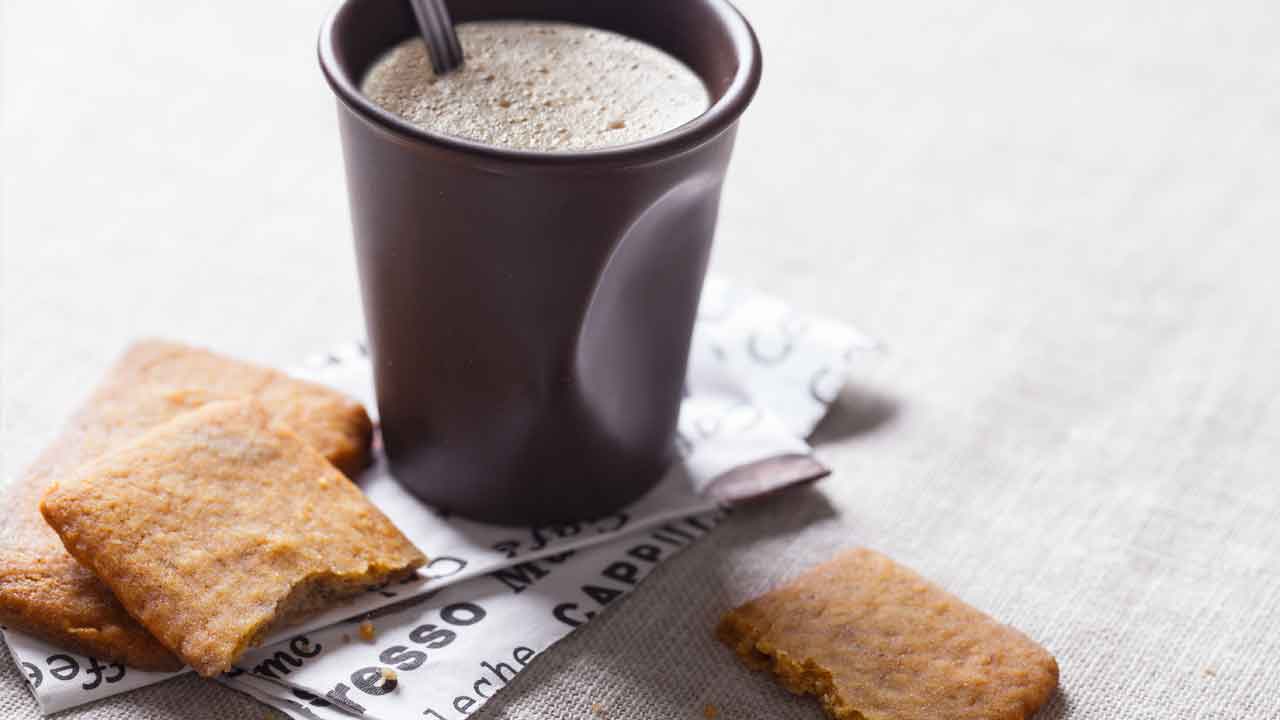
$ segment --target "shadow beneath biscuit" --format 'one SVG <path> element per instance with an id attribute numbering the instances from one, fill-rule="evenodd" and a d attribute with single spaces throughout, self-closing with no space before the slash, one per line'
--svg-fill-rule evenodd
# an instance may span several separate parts
<path id="1" fill-rule="evenodd" d="M 1037 714 L 1033 716 L 1033 720 L 1060 720 L 1071 716 L 1074 706 L 1069 693 L 1064 687 L 1059 686 L 1048 702 Z"/>
<path id="2" fill-rule="evenodd" d="M 832 444 L 854 437 L 871 433 L 893 422 L 900 412 L 901 406 L 896 399 L 865 387 L 850 383 L 846 383 L 824 417 L 809 437 L 809 442 L 816 446 Z"/>

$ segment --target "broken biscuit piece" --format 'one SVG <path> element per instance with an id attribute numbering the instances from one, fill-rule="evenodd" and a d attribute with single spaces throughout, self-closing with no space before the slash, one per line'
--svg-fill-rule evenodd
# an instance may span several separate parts
<path id="1" fill-rule="evenodd" d="M 996 621 L 885 556 L 864 548 L 847 551 L 787 584 L 726 613 L 716 633 L 754 669 L 770 669 L 791 692 L 818 696 L 829 716 L 841 720 L 1019 720 L 1031 717 L 1050 697 L 1058 682 L 1058 664 L 1048 652 L 1017 630 Z"/>
<path id="2" fill-rule="evenodd" d="M 378 583 L 403 578 L 426 562 L 421 552 L 328 461 L 253 400 L 215 402 L 174 419 L 80 470 L 73 478 L 53 484 L 40 509 L 69 552 L 107 584 L 124 608 L 180 659 L 207 677 L 224 671 L 247 649 L 273 628 Z"/>
<path id="3" fill-rule="evenodd" d="M 135 342 L 114 373 L 134 385 L 196 388 L 220 395 L 252 397 L 260 401 L 274 419 L 282 422 L 340 470 L 352 478 L 370 462 L 373 425 L 363 406 L 345 395 L 325 386 L 292 377 L 276 369 L 242 361 L 200 348 L 174 342 L 153 339 Z"/>
<path id="4" fill-rule="evenodd" d="M 78 468 L 169 420 L 213 401 L 249 396 L 258 398 L 271 413 L 341 469 L 352 475 L 369 460 L 372 422 L 361 404 L 327 387 L 289 377 L 284 373 L 182 344 L 159 340 L 145 340 L 132 344 L 47 449 L 23 473 L 2 489 L 0 520 L 0 624 L 86 655 L 147 670 L 180 670 L 182 663 L 133 619 L 98 578 L 71 557 L 40 514 L 39 502 L 53 481 L 72 475 Z"/>

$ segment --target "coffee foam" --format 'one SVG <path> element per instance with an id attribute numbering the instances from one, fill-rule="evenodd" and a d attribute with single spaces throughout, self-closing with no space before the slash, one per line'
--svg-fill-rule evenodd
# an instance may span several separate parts
<path id="1" fill-rule="evenodd" d="M 508 148 L 545 151 L 585 150 L 634 142 L 666 132 L 694 119 L 708 108 L 711 100 L 700 78 L 680 61 L 645 43 L 609 31 L 573 24 L 527 21 L 485 21 L 459 24 L 457 30 L 466 60 L 463 67 L 440 78 L 432 71 L 423 40 L 413 37 L 390 50 L 374 64 L 363 80 L 361 91 L 375 103 L 423 129 Z"/>

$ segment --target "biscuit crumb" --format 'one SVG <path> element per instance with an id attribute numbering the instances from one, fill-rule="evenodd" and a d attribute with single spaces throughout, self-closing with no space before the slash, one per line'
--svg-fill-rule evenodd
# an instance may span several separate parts
<path id="1" fill-rule="evenodd" d="M 1206 668 L 1203 670 L 1203 674 L 1208 677 L 1216 677 L 1217 673 L 1213 668 Z"/>
<path id="2" fill-rule="evenodd" d="M 379 670 L 384 681 L 393 681 L 397 680 L 398 676 L 396 672 L 389 668 L 384 667 Z"/>
<path id="3" fill-rule="evenodd" d="M 713 720 L 719 716 L 719 712 L 715 705 L 708 703 L 703 707 L 703 716 L 708 720 Z"/>
<path id="4" fill-rule="evenodd" d="M 602 703 L 597 702 L 593 702 L 591 708 L 592 714 L 603 718 L 606 714 L 606 710 Z"/>
<path id="5" fill-rule="evenodd" d="M 376 636 L 376 629 L 373 623 L 369 620 L 365 620 L 360 623 L 358 627 L 359 636 L 366 642 L 373 642 Z"/>

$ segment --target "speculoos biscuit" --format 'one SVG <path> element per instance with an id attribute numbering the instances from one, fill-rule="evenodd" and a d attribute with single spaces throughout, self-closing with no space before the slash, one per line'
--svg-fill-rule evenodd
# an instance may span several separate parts
<path id="1" fill-rule="evenodd" d="M 726 613 L 716 632 L 752 668 L 771 670 L 785 687 L 796 693 L 816 695 L 830 716 L 839 720 L 1015 720 L 1031 717 L 1050 697 L 1058 682 L 1058 664 L 1048 652 L 1017 630 L 996 621 L 882 554 L 863 548 L 844 552 L 791 582 Z"/>
<path id="2" fill-rule="evenodd" d="M 368 462 L 372 425 L 362 405 L 336 391 L 265 368 L 174 342 L 147 339 L 130 346 L 60 433 L 22 475 L 12 480 L 4 489 L 0 519 L 0 624 L 80 653 L 149 670 L 178 670 L 183 663 L 126 613 L 102 582 L 68 555 L 62 543 L 40 515 L 39 501 L 54 480 L 69 476 L 83 464 L 161 424 L 214 400 L 245 396 L 257 397 L 269 411 L 346 473 L 355 473 Z"/>
<path id="3" fill-rule="evenodd" d="M 172 652 L 202 675 L 212 676 L 228 670 L 238 657 L 274 628 L 380 583 L 405 577 L 426 562 L 424 556 L 339 470 L 254 399 L 214 402 L 173 419 L 78 470 L 74 476 L 55 481 L 40 508 L 71 554 L 109 586 L 123 607 Z"/>

